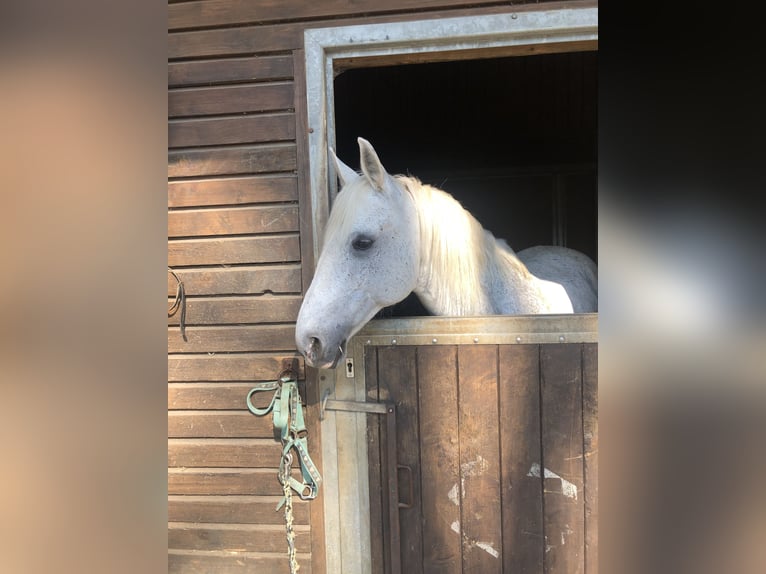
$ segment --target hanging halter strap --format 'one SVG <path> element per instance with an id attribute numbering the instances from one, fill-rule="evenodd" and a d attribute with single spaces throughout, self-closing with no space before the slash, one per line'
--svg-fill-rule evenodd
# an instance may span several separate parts
<path id="1" fill-rule="evenodd" d="M 286 482 L 304 500 L 311 500 L 317 497 L 322 478 L 310 457 L 307 446 L 307 432 L 296 378 L 285 374 L 276 381 L 259 383 L 247 394 L 247 408 L 257 416 L 265 416 L 272 411 L 274 429 L 279 432 L 282 443 L 282 454 L 278 475 L 280 484 L 284 486 Z M 275 391 L 268 406 L 264 408 L 257 408 L 252 403 L 252 397 L 255 393 Z M 296 451 L 301 470 L 301 482 L 289 474 L 293 448 Z M 276 507 L 278 511 L 287 500 L 284 496 Z"/>

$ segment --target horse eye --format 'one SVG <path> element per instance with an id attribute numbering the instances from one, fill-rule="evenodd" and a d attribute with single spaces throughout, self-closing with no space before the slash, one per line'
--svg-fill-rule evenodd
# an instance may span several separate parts
<path id="1" fill-rule="evenodd" d="M 360 251 L 364 251 L 369 249 L 374 243 L 374 239 L 364 236 L 359 236 L 352 241 L 352 246 L 354 250 Z"/>

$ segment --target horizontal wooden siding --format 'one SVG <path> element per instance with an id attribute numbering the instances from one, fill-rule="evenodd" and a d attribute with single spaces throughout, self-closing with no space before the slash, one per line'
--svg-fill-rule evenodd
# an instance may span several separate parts
<path id="1" fill-rule="evenodd" d="M 410 0 L 343 2 L 204 0 L 168 3 L 168 73 L 168 263 L 186 288 L 186 341 L 181 336 L 178 313 L 168 319 L 168 406 L 169 572 L 257 572 L 266 574 L 288 572 L 281 515 L 273 511 L 280 494 L 276 474 L 279 448 L 271 433 L 270 421 L 254 417 L 245 408 L 245 396 L 255 381 L 272 380 L 285 364 L 296 357 L 293 339 L 294 323 L 310 269 L 303 269 L 301 207 L 301 139 L 308 128 L 300 121 L 303 33 L 306 28 L 474 14 L 507 11 L 507 3 L 457 0 Z M 298 559 L 302 573 L 325 572 L 320 523 L 311 527 L 311 505 L 296 500 L 295 513 Z M 168 275 L 168 303 L 176 294 L 176 279 Z M 303 379 L 303 363 L 297 362 Z"/>

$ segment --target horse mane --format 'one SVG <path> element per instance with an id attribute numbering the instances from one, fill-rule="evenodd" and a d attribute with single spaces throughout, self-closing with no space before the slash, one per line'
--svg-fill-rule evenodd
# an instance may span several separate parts
<path id="1" fill-rule="evenodd" d="M 449 193 L 427 184 L 412 176 L 396 175 L 394 178 L 412 198 L 419 219 L 421 244 L 419 281 L 415 291 L 425 306 L 434 314 L 458 316 L 500 314 L 505 312 L 493 302 L 492 293 L 495 286 L 514 282 L 519 293 L 523 283 L 532 279 L 531 273 L 506 242 L 496 238 L 487 230 Z M 324 240 L 332 233 L 349 234 L 354 226 L 356 207 L 364 202 L 360 199 L 371 191 L 364 177 L 360 177 L 346 184 L 333 205 L 325 230 Z"/>
<path id="2" fill-rule="evenodd" d="M 451 195 L 437 188 L 420 182 L 416 177 L 400 176 L 395 177 L 413 197 L 419 215 L 421 231 L 421 271 L 420 284 L 416 290 L 426 306 L 440 315 L 474 315 L 498 313 L 488 295 L 492 283 L 506 280 L 508 267 L 525 278 L 529 278 L 531 274 L 504 240 L 497 239 L 488 231 Z"/>

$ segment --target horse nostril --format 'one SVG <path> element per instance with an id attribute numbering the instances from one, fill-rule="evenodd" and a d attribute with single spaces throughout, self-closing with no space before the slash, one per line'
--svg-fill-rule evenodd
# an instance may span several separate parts
<path id="1" fill-rule="evenodd" d="M 312 337 L 309 339 L 308 352 L 312 357 L 318 357 L 320 353 L 322 345 L 319 339 L 315 337 Z"/>

